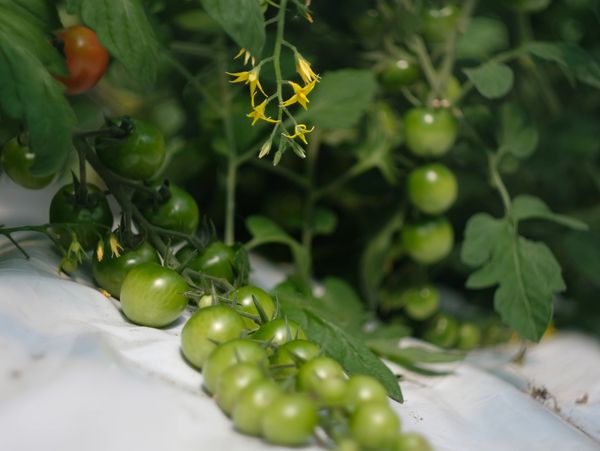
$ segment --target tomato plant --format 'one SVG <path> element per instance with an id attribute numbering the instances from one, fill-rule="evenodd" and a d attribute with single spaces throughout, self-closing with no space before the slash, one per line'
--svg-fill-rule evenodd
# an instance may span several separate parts
<path id="1" fill-rule="evenodd" d="M 171 324 L 183 313 L 188 301 L 185 295 L 188 290 L 188 286 L 185 280 L 176 272 L 157 263 L 147 262 L 134 267 L 128 273 L 122 283 L 120 294 L 121 307 L 124 314 L 134 323 L 152 327 L 162 327 Z"/>
<path id="2" fill-rule="evenodd" d="M 2 167 L 8 176 L 16 183 L 28 189 L 40 189 L 48 185 L 53 179 L 55 175 L 41 176 L 37 176 L 31 173 L 31 167 L 35 158 L 35 154 L 26 146 L 19 143 L 18 138 L 16 137 L 7 142 L 2 148 L 1 159 Z"/>
<path id="3" fill-rule="evenodd" d="M 600 315 L 597 299 L 600 254 L 598 198 L 598 117 L 599 89 L 597 15 L 592 1 L 505 0 L 496 2 L 349 0 L 343 4 L 290 0 L 171 2 L 113 1 L 45 2 L 44 10 L 23 7 L 22 2 L 3 2 L 0 8 L 0 133 L 3 173 L 25 187 L 38 188 L 71 175 L 73 182 L 56 193 L 50 205 L 50 222 L 0 227 L 0 231 L 24 256 L 36 258 L 20 242 L 21 232 L 44 234 L 57 252 L 56 264 L 67 276 L 91 270 L 99 286 L 121 300 L 122 311 L 134 323 L 161 328 L 175 321 L 186 307 L 198 309 L 182 329 L 181 351 L 239 430 L 279 444 L 308 444 L 316 426 L 342 449 L 429 449 L 422 436 L 400 433 L 385 396 L 402 401 L 398 380 L 378 355 L 414 371 L 431 374 L 431 361 L 455 358 L 454 353 L 397 347 L 398 340 L 410 334 L 445 348 L 471 349 L 503 343 L 512 335 L 539 342 L 550 324 L 577 326 L 597 334 Z M 560 293 L 573 307 L 568 315 L 552 304 Z M 267 292 L 257 285 L 265 281 L 281 281 Z M 295 413 L 275 418 L 273 407 Z M 454 295 L 440 300 L 449 287 Z"/>
<path id="4" fill-rule="evenodd" d="M 102 46 L 93 30 L 84 26 L 77 25 L 68 28 L 57 33 L 54 43 L 65 56 L 68 72 L 68 76 L 56 76 L 65 86 L 68 94 L 80 94 L 89 90 L 94 87 L 104 74 L 107 68 L 109 60 L 109 55 L 106 49 Z"/>

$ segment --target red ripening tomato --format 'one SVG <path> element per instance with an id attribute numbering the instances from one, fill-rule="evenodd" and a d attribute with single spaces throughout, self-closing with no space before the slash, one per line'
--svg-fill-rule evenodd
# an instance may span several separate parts
<path id="1" fill-rule="evenodd" d="M 86 92 L 96 85 L 105 72 L 109 61 L 109 55 L 106 49 L 100 44 L 94 31 L 81 25 L 77 25 L 68 28 L 57 33 L 56 41 L 56 45 L 60 47 L 66 59 L 66 63 L 69 74 L 68 76 L 56 76 L 66 87 L 67 94 L 80 94 Z"/>

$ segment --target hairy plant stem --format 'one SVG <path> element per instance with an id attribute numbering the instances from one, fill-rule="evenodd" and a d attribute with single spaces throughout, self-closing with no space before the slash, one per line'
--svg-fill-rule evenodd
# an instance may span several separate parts
<path id="1" fill-rule="evenodd" d="M 313 134 L 307 148 L 307 160 L 305 180 L 306 180 L 306 197 L 303 220 L 301 244 L 307 256 L 306 274 L 299 274 L 305 282 L 309 283 L 312 270 L 312 243 L 314 235 L 313 223 L 315 206 L 318 199 L 317 192 L 315 188 L 319 152 L 321 141 L 321 134 L 317 129 Z"/>
<path id="2" fill-rule="evenodd" d="M 226 49 L 223 40 L 221 40 L 218 60 L 220 88 L 222 104 L 222 122 L 228 149 L 227 156 L 227 164 L 225 184 L 226 193 L 225 222 L 224 243 L 230 246 L 235 243 L 235 210 L 236 190 L 238 163 L 237 149 L 233 125 L 231 118 L 232 112 L 232 97 L 228 81 L 226 77 Z"/>

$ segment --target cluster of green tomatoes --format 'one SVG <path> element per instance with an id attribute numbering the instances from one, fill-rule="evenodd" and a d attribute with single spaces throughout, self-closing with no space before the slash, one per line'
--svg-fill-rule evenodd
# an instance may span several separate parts
<path id="1" fill-rule="evenodd" d="M 56 244 L 68 249 L 62 267 L 68 272 L 74 270 L 82 253 L 91 252 L 93 278 L 100 288 L 119 300 L 122 312 L 132 323 L 149 327 L 166 327 L 177 321 L 191 304 L 196 310 L 186 322 L 181 333 L 181 351 L 187 362 L 202 372 L 204 389 L 215 398 L 222 411 L 231 418 L 236 429 L 245 434 L 262 437 L 269 443 L 291 446 L 307 444 L 321 437 L 325 445 L 342 450 L 430 451 L 427 440 L 417 433 L 400 433 L 400 420 L 390 405 L 385 388 L 375 379 L 365 375 L 348 375 L 337 361 L 327 356 L 318 344 L 308 340 L 300 325 L 280 313 L 277 300 L 257 286 L 241 284 L 236 261 L 236 248 L 214 239 L 204 246 L 197 248 L 192 240 L 181 246 L 186 236 L 195 236 L 199 221 L 198 205 L 189 194 L 177 186 L 148 182 L 159 172 L 165 157 L 163 137 L 156 128 L 142 121 L 124 118 L 116 126 L 116 135 L 95 136 L 91 160 L 109 188 L 106 193 L 95 185 L 78 181 L 61 187 L 50 202 L 50 224 Z M 29 149 L 14 139 L 4 147 L 2 156 L 5 170 L 12 179 L 31 188 L 40 188 L 52 180 L 37 180 L 30 172 Z M 134 233 L 123 216 L 118 230 L 112 231 L 113 217 L 106 195 L 113 195 L 125 210 L 138 212 L 132 217 L 139 229 Z M 175 253 L 171 241 L 166 251 L 158 252 L 145 228 L 161 237 L 171 237 L 181 248 Z M 177 267 L 168 264 L 173 256 L 178 263 Z M 11 161 L 21 162 L 16 172 Z M 205 284 L 193 283 L 199 277 Z"/>

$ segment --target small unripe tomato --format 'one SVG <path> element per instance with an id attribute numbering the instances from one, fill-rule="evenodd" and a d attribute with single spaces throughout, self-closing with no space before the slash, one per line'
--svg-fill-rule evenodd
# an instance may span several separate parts
<path id="1" fill-rule="evenodd" d="M 148 180 L 158 173 L 161 168 L 166 156 L 165 145 L 163 135 L 157 127 L 149 123 L 136 119 L 124 118 L 129 134 L 122 138 L 98 138 L 95 143 L 98 156 L 102 162 L 114 172 L 124 177 L 136 180 Z"/>
<path id="2" fill-rule="evenodd" d="M 426 41 L 431 44 L 439 44 L 445 42 L 456 27 L 460 11 L 456 5 L 449 4 L 439 8 L 426 8 L 422 11 L 421 18 L 421 31 Z"/>
<path id="3" fill-rule="evenodd" d="M 412 84 L 419 78 L 420 72 L 419 66 L 409 59 L 407 58 L 400 58 L 396 60 L 390 61 L 382 71 L 379 76 L 383 87 L 393 92 L 399 92 L 403 88 Z"/>
<path id="4" fill-rule="evenodd" d="M 458 191 L 458 186 L 456 178 L 451 170 L 444 165 L 439 163 L 431 163 L 412 170 L 408 177 L 408 196 L 412 204 L 416 206 L 420 211 L 431 215 L 435 215 L 443 213 L 451 207 L 456 199 Z"/>
<path id="5" fill-rule="evenodd" d="M 183 312 L 188 302 L 185 294 L 189 288 L 184 278 L 175 271 L 155 263 L 150 262 L 140 264 L 129 271 L 122 284 L 120 294 L 121 308 L 126 317 L 136 324 L 152 327 L 164 327 L 175 321 Z"/>
<path id="6" fill-rule="evenodd" d="M 419 222 L 405 225 L 402 230 L 402 244 L 406 252 L 414 261 L 424 264 L 430 264 L 438 262 L 447 256 L 451 252 L 454 241 L 454 236 L 452 227 L 449 221 L 443 217 L 424 220 Z"/>
<path id="7" fill-rule="evenodd" d="M 404 117 L 404 123 L 406 144 L 411 152 L 417 156 L 424 157 L 438 157 L 448 152 L 454 143 L 457 135 L 458 129 L 456 120 L 452 114 L 448 109 L 412 108 Z"/>
<path id="8" fill-rule="evenodd" d="M 48 185 L 53 179 L 55 175 L 43 176 L 36 176 L 31 173 L 31 168 L 35 159 L 35 154 L 31 152 L 29 147 L 20 144 L 16 137 L 7 142 L 2 149 L 1 160 L 3 169 L 12 180 L 19 185 L 29 189 L 41 189 Z"/>

